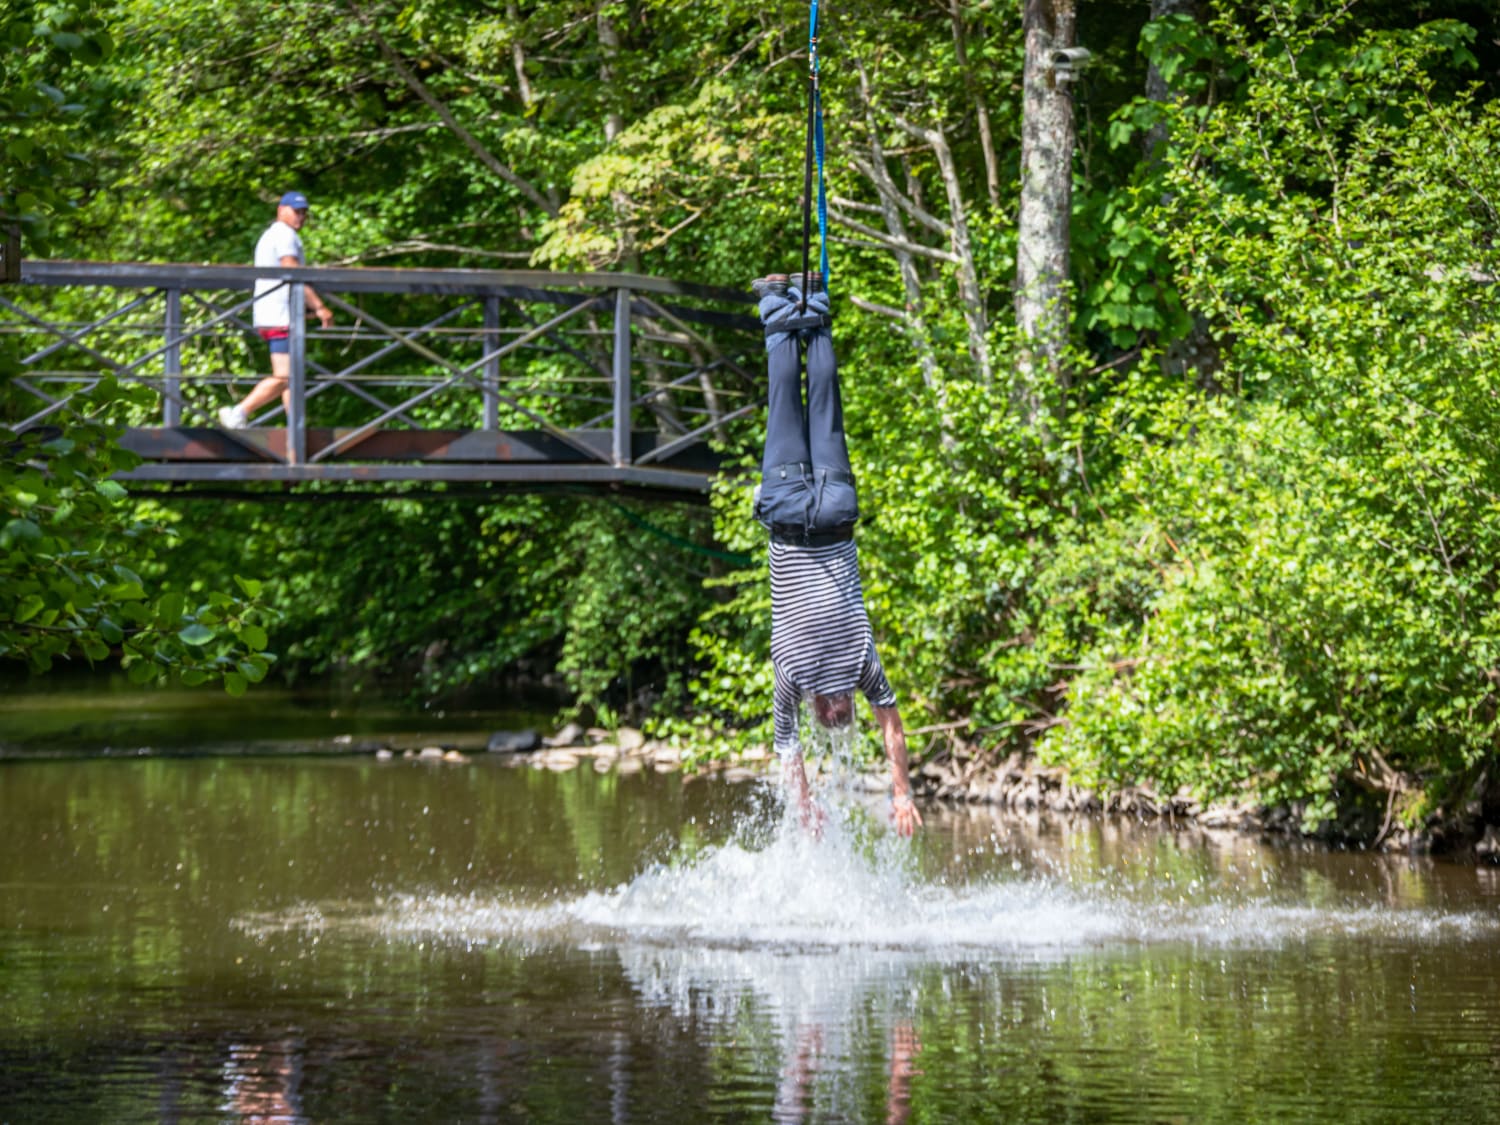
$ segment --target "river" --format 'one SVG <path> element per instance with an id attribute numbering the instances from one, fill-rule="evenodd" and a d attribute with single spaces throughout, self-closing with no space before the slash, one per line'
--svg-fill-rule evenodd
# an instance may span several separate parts
<path id="1" fill-rule="evenodd" d="M 179 740 L 170 756 L 24 758 L 0 764 L 0 1122 L 447 1120 L 501 1122 L 1498 1121 L 1500 1110 L 1500 870 L 1100 819 L 1050 819 L 936 808 L 913 845 L 890 836 L 879 800 L 829 782 L 830 826 L 819 842 L 784 823 L 765 783 L 508 767 L 498 754 L 452 763 L 337 755 L 190 754 Z"/>

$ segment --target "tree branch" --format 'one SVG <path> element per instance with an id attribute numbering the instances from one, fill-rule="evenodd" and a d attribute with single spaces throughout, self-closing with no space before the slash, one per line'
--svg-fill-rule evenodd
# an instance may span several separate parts
<path id="1" fill-rule="evenodd" d="M 908 319 L 906 311 L 875 303 L 857 296 L 850 296 L 849 299 L 857 308 L 901 321 L 904 325 Z"/>
<path id="2" fill-rule="evenodd" d="M 439 118 L 485 167 L 521 192 L 528 200 L 551 216 L 557 215 L 557 209 L 533 186 L 495 156 L 457 120 L 444 103 L 437 98 L 391 46 L 368 15 L 352 0 L 344 0 L 350 10 L 364 26 L 386 60 L 407 85 Z"/>
<path id="3" fill-rule="evenodd" d="M 879 176 L 873 165 L 857 156 L 852 156 L 849 161 L 854 167 L 874 183 L 881 195 L 899 207 L 907 214 L 924 226 L 945 238 L 952 238 L 952 226 L 930 214 L 898 190 L 888 176 Z"/>
<path id="4" fill-rule="evenodd" d="M 848 217 L 834 210 L 830 210 L 829 215 L 833 221 L 873 240 L 889 250 L 925 257 L 951 264 L 959 264 L 960 260 L 954 252 L 937 249 L 884 233 Z"/>

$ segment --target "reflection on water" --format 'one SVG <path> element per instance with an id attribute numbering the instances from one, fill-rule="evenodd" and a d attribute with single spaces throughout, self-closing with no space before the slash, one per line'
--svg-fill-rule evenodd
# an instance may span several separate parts
<path id="1" fill-rule="evenodd" d="M 0 779 L 0 1120 L 219 1120 L 287 1122 L 364 1118 L 591 1121 L 1496 1120 L 1500 1047 L 1500 886 L 1492 870 L 1106 822 L 1005 819 L 981 810 L 935 810 L 915 846 L 890 838 L 872 807 L 844 794 L 821 844 L 786 826 L 756 786 L 663 778 L 327 758 L 307 761 L 237 759 L 10 763 Z"/>
<path id="2" fill-rule="evenodd" d="M 297 1125 L 305 1120 L 300 1108 L 299 1088 L 302 1065 L 302 1046 L 296 1040 L 284 1039 L 268 1043 L 233 1043 L 229 1045 L 223 1074 L 226 1098 L 219 1108 L 223 1113 L 247 1125 Z"/>
<path id="3" fill-rule="evenodd" d="M 420 706 L 320 684 L 294 689 L 266 684 L 239 698 L 228 696 L 218 684 L 195 688 L 139 688 L 120 674 L 104 678 L 92 673 L 86 676 L 54 675 L 15 683 L 0 680 L 0 759 L 192 753 L 346 752 L 351 746 L 373 749 L 380 745 L 402 748 L 438 741 L 468 749 L 484 749 L 489 731 L 543 726 L 550 705 L 540 700 L 531 708 L 515 706 L 499 709 Z"/>

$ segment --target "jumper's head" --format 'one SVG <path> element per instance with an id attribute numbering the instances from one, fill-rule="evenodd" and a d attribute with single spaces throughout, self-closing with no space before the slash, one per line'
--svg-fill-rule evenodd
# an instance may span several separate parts
<path id="1" fill-rule="evenodd" d="M 812 710 L 815 719 L 820 726 L 829 729 L 842 729 L 851 725 L 854 713 L 852 693 L 842 692 L 835 694 L 813 694 L 812 699 Z"/>

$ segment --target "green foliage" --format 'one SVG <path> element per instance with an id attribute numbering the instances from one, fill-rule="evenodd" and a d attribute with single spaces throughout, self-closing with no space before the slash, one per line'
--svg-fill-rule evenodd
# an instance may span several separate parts
<path id="1" fill-rule="evenodd" d="M 87 157 L 79 153 L 85 142 L 78 125 L 86 109 L 79 70 L 105 62 L 115 46 L 100 17 L 101 5 L 90 2 L 10 0 L 0 10 L 0 223 L 18 225 L 31 252 L 46 251 L 50 218 L 67 209 Z"/>
<path id="2" fill-rule="evenodd" d="M 617 708 L 676 689 L 662 671 L 683 664 L 682 639 L 702 604 L 700 547 L 709 529 L 706 516 L 693 510 L 632 509 L 565 495 L 491 499 L 457 493 L 327 503 L 315 491 L 302 500 L 285 501 L 267 493 L 263 503 L 232 505 L 208 501 L 173 501 L 164 512 L 177 534 L 157 563 L 161 575 L 192 573 L 199 582 L 223 584 L 242 571 L 265 575 L 266 595 L 281 615 L 275 633 L 288 676 L 335 676 L 358 683 L 385 680 L 426 700 L 492 684 L 522 664 L 534 679 L 550 679 L 553 670 L 580 705 Z M 636 533 L 634 519 L 670 534 L 670 541 Z"/>
<path id="3" fill-rule="evenodd" d="M 239 593 L 232 595 L 187 584 L 149 582 L 140 575 L 162 551 L 164 527 L 132 507 L 122 486 L 108 477 L 139 462 L 114 444 L 118 429 L 99 418 L 126 393 L 107 380 L 82 403 L 96 412 L 74 421 L 59 432 L 0 430 L 7 456 L 0 460 L 0 659 L 26 662 L 33 672 L 47 672 L 56 662 L 82 660 L 92 666 L 118 656 L 133 683 L 148 683 L 174 672 L 189 685 L 219 679 L 233 695 L 264 678 L 275 656 L 266 651 L 274 614 L 266 608 L 259 582 L 236 577 Z"/>
<path id="4" fill-rule="evenodd" d="M 1070 683 L 1066 724 L 1043 750 L 1089 777 L 1191 786 L 1200 796 L 1305 802 L 1310 825 L 1331 817 L 1340 784 L 1390 785 L 1399 777 L 1427 777 L 1454 795 L 1494 756 L 1495 728 L 1497 489 L 1497 294 L 1474 281 L 1496 233 L 1500 113 L 1462 93 L 1443 101 L 1435 71 L 1467 63 L 1468 30 L 1445 23 L 1336 41 L 1323 25 L 1277 23 L 1281 37 L 1258 43 L 1241 36 L 1228 50 L 1246 76 L 1242 98 L 1195 115 L 1193 141 L 1168 159 L 1167 197 L 1150 215 L 1156 237 L 1170 247 L 1182 293 L 1222 331 L 1228 346 L 1214 381 L 1237 392 L 1219 399 L 1152 380 L 1132 380 L 1117 403 L 1108 517 L 1085 537 L 1091 549 L 1134 540 L 1139 559 L 1117 557 L 1083 596 L 1092 627 L 1080 633 L 1082 673 Z M 1068 587 L 1078 560 L 1060 552 L 1039 588 Z M 1115 608 L 1109 602 L 1122 585 L 1138 591 Z"/>

